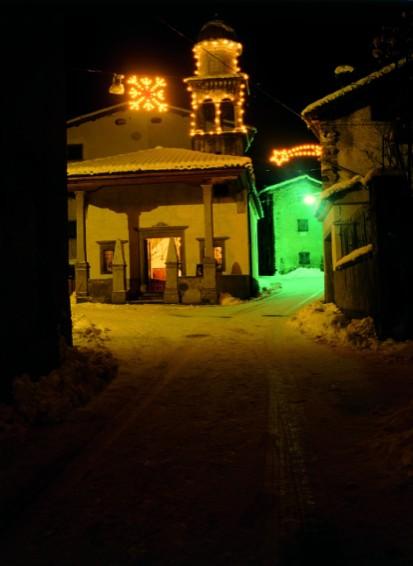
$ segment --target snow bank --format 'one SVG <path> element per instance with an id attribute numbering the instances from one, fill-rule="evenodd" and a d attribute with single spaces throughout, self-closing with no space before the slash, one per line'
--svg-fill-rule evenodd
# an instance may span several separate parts
<path id="1" fill-rule="evenodd" d="M 289 325 L 294 327 L 317 341 L 334 345 L 340 345 L 354 348 L 374 351 L 384 355 L 390 360 L 409 362 L 413 360 L 413 341 L 396 342 L 392 339 L 379 340 L 376 334 L 372 317 L 367 317 L 360 319 L 350 319 L 333 303 L 325 303 L 318 301 L 306 306 L 299 311 L 288 321 Z"/>
<path id="2" fill-rule="evenodd" d="M 117 364 L 109 351 L 105 349 L 96 350 L 84 348 L 70 348 L 65 353 L 61 365 L 46 376 L 41 377 L 39 381 L 34 381 L 27 375 L 23 375 L 16 378 L 13 385 L 14 397 L 17 411 L 28 423 L 41 423 L 60 422 L 74 408 L 84 405 L 94 397 L 116 374 Z"/>
<path id="3" fill-rule="evenodd" d="M 298 312 L 287 323 L 291 325 L 317 341 L 336 346 L 340 345 L 361 350 L 366 353 L 370 353 L 388 363 L 397 363 L 410 364 L 413 360 L 413 341 L 397 342 L 391 339 L 380 341 L 376 335 L 372 318 L 368 317 L 361 319 L 348 319 L 335 304 L 318 301 L 305 307 Z M 379 454 L 384 468 L 387 468 L 387 478 L 389 482 L 394 481 L 395 473 L 402 477 L 407 477 L 410 482 L 413 477 L 413 402 L 409 398 L 401 401 L 401 405 L 392 408 L 385 403 L 380 411 L 380 415 L 374 415 L 376 432 L 370 443 L 375 453 Z M 391 389 L 391 379 L 389 379 L 389 400 L 393 397 Z"/>
<path id="4" fill-rule="evenodd" d="M 219 296 L 219 304 L 224 306 L 229 305 L 243 304 L 241 303 L 245 302 L 236 297 L 234 297 L 229 293 L 222 292 Z"/>
<path id="5" fill-rule="evenodd" d="M 375 333 L 373 319 L 369 317 L 362 319 L 348 319 L 335 304 L 318 301 L 306 306 L 295 314 L 287 323 L 297 328 L 301 331 L 320 342 L 325 342 L 334 345 L 345 345 L 360 348 L 377 348 L 378 341 Z"/>
<path id="6" fill-rule="evenodd" d="M 13 385 L 13 389 L 15 404 L 14 411 L 27 423 L 46 423 L 62 421 L 73 408 L 84 405 L 103 389 L 107 383 L 113 379 L 117 371 L 117 362 L 104 344 L 108 339 L 107 330 L 91 323 L 84 315 L 73 314 L 73 336 L 76 347 L 70 348 L 63 344 L 61 353 L 62 359 L 61 365 L 50 373 L 36 381 L 32 380 L 29 375 L 22 375 L 15 378 Z M 0 415 L 0 421 L 2 413 L 8 420 L 13 420 L 10 411 L 5 409 Z"/>
<path id="7" fill-rule="evenodd" d="M 280 274 L 279 280 L 284 281 L 292 279 L 296 280 L 302 278 L 319 278 L 322 273 L 320 269 L 316 268 L 308 268 L 302 267 L 291 271 L 285 274 Z"/>

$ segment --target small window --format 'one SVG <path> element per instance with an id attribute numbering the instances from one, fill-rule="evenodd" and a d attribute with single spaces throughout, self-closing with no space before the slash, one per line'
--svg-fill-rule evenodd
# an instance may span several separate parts
<path id="1" fill-rule="evenodd" d="M 307 232 L 309 229 L 308 223 L 308 219 L 297 219 L 297 231 L 300 232 Z"/>
<path id="2" fill-rule="evenodd" d="M 217 272 L 225 272 L 225 240 L 228 238 L 214 238 L 213 243 L 213 252 L 216 265 Z M 199 239 L 200 245 L 200 260 L 202 264 L 204 258 L 205 242 L 206 241 L 202 238 Z"/>
<path id="3" fill-rule="evenodd" d="M 162 118 L 160 117 L 152 117 L 150 121 L 151 121 L 151 123 L 157 124 L 162 123 Z"/>
<path id="4" fill-rule="evenodd" d="M 234 105 L 232 101 L 228 99 L 224 99 L 221 103 L 221 126 L 223 130 L 232 130 L 235 125 L 235 120 Z"/>
<path id="5" fill-rule="evenodd" d="M 222 245 L 215 245 L 213 249 L 214 253 L 214 257 L 217 271 L 221 272 L 225 269 L 223 269 L 224 263 L 224 246 Z"/>
<path id="6" fill-rule="evenodd" d="M 113 265 L 113 261 L 115 246 L 115 242 L 99 242 L 100 247 L 100 251 L 101 273 L 104 274 L 112 274 L 113 270 L 112 265 Z"/>
<path id="7" fill-rule="evenodd" d="M 198 109 L 198 127 L 206 132 L 214 129 L 215 125 L 215 106 L 212 100 L 208 99 L 203 102 Z"/>
<path id="8" fill-rule="evenodd" d="M 83 144 L 68 144 L 67 147 L 67 161 L 79 161 L 83 160 Z"/>
<path id="9" fill-rule="evenodd" d="M 299 252 L 299 265 L 303 266 L 307 266 L 310 265 L 310 252 L 309 252 L 303 251 L 305 252 Z"/>

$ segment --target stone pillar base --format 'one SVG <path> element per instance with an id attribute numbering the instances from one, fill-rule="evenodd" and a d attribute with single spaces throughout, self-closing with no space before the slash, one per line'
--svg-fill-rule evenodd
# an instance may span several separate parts
<path id="1" fill-rule="evenodd" d="M 169 242 L 166 263 L 166 280 L 164 292 L 163 297 L 165 303 L 174 304 L 179 303 L 180 299 L 178 289 L 178 261 L 176 249 L 174 239 L 170 237 Z"/>
<path id="2" fill-rule="evenodd" d="M 216 289 L 212 289 L 202 288 L 201 293 L 201 302 L 204 304 L 217 304 L 218 302 L 218 298 L 217 291 Z"/>
<path id="3" fill-rule="evenodd" d="M 123 253 L 121 241 L 118 239 L 116 243 L 115 254 L 117 253 L 117 261 L 122 260 L 118 263 L 113 263 L 112 268 L 112 303 L 117 304 L 121 304 L 126 303 L 126 266 L 123 260 Z"/>
<path id="4" fill-rule="evenodd" d="M 164 302 L 168 304 L 175 304 L 180 303 L 180 299 L 178 291 L 176 288 L 172 288 L 174 289 L 165 289 L 163 296 Z"/>
<path id="5" fill-rule="evenodd" d="M 125 304 L 126 302 L 126 292 L 125 290 L 123 291 L 112 291 L 112 303 L 115 304 Z"/>
<path id="6" fill-rule="evenodd" d="M 88 286 L 89 272 L 89 264 L 86 262 L 80 262 L 75 264 L 75 282 L 76 302 L 84 302 L 89 300 Z"/>
<path id="7" fill-rule="evenodd" d="M 212 258 L 205 257 L 203 263 L 203 276 L 201 292 L 201 302 L 211 304 L 217 304 L 218 300 L 216 285 L 216 264 L 214 259 Z"/>

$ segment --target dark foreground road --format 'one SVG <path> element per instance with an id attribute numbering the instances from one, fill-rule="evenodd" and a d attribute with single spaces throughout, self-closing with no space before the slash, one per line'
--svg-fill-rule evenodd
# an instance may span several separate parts
<path id="1" fill-rule="evenodd" d="M 410 513 L 412 494 L 400 478 L 400 487 L 388 482 L 390 472 L 371 445 L 379 407 L 386 403 L 385 381 L 389 370 L 378 360 L 312 343 L 287 326 L 287 315 L 319 290 L 313 281 L 305 295 L 296 287 L 260 301 L 223 307 L 203 307 L 79 305 L 75 308 L 93 322 L 111 329 L 109 346 L 120 360 L 119 377 L 87 407 L 77 411 L 63 424 L 34 429 L 10 446 L 1 463 L 1 565 L 217 565 L 299 565 L 311 562 L 320 565 L 413 565 Z M 394 381 L 395 398 L 406 394 L 406 377 L 401 369 Z"/>

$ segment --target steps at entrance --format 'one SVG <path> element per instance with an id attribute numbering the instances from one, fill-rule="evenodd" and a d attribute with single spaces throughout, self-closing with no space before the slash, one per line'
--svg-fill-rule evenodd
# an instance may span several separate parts
<path id="1" fill-rule="evenodd" d="M 163 295 L 164 294 L 160 293 L 153 292 L 151 293 L 145 293 L 141 295 L 136 299 L 128 301 L 128 304 L 164 304 Z"/>

